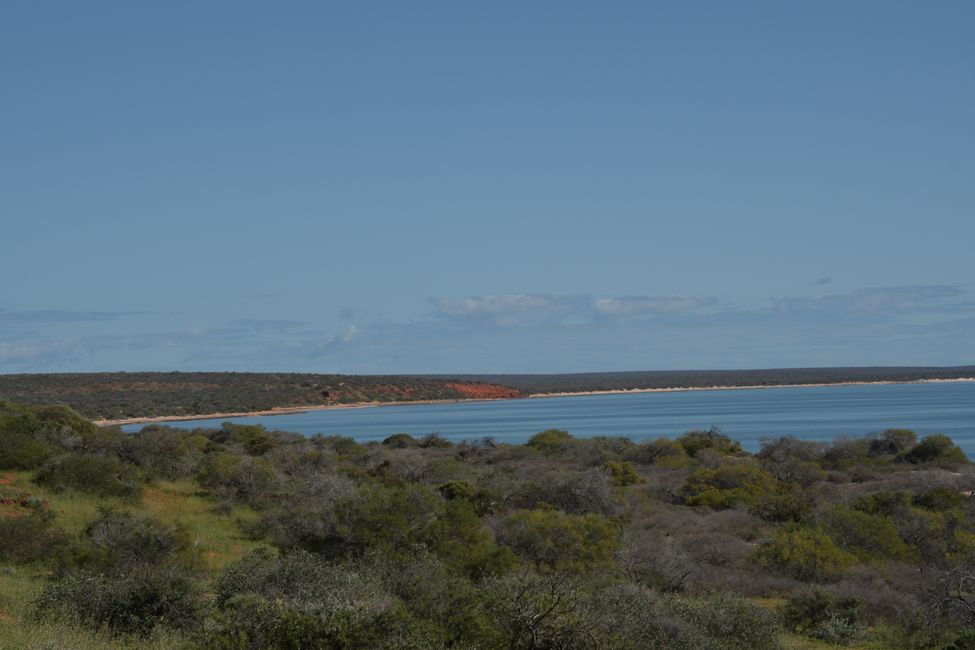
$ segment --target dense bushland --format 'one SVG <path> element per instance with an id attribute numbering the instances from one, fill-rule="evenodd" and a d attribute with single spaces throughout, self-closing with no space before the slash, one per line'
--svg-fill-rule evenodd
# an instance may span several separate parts
<path id="1" fill-rule="evenodd" d="M 563 430 L 542 431 L 524 445 L 500 445 L 489 439 L 459 443 L 394 434 L 382 443 L 361 444 L 344 437 L 307 438 L 248 425 L 186 431 L 154 424 L 133 435 L 95 427 L 68 408 L 0 405 L 0 567 L 0 609 L 7 589 L 30 575 L 32 587 L 20 618 L 0 616 L 0 634 L 24 625 L 105 639 L 107 643 L 196 648 L 785 648 L 799 639 L 875 647 L 962 647 L 975 632 L 975 501 L 975 470 L 950 438 L 894 430 L 825 445 L 784 438 L 768 441 L 753 455 L 716 430 L 690 432 L 676 439 L 575 438 Z M 200 542 L 207 521 L 162 520 L 149 505 L 163 486 L 182 486 L 181 500 L 201 500 L 213 522 L 237 521 L 228 561 L 216 564 Z M 98 503 L 80 523 L 67 507 L 81 503 Z"/>
<path id="2" fill-rule="evenodd" d="M 521 390 L 479 382 L 442 378 L 382 375 L 332 375 L 297 373 L 163 372 L 116 373 L 67 373 L 0 375 L 0 400 L 41 406 L 67 404 L 89 417 L 108 420 L 148 417 L 259 411 L 283 407 L 299 407 L 362 402 L 380 402 L 482 398 L 506 398 L 522 396 Z"/>

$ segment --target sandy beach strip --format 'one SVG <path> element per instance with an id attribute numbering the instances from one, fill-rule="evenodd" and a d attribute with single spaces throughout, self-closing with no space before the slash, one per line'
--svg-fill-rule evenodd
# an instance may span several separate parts
<path id="1" fill-rule="evenodd" d="M 94 424 L 101 427 L 137 424 L 146 424 L 185 421 L 219 419 L 262 416 L 272 416 L 294 414 L 316 411 L 369 408 L 387 406 L 432 405 L 477 402 L 504 401 L 511 399 L 525 399 L 524 398 L 483 398 L 394 401 L 377 401 L 316 405 L 277 407 L 271 409 L 245 412 L 222 412 L 216 413 L 124 418 L 120 419 L 103 419 L 91 420 Z"/>
<path id="2" fill-rule="evenodd" d="M 485 398 L 397 401 L 381 402 L 377 401 L 342 404 L 312 405 L 288 407 L 280 407 L 259 411 L 144 417 L 92 420 L 98 426 L 114 426 L 171 422 L 296 414 L 314 411 L 367 408 L 386 406 L 449 404 L 476 402 L 507 401 L 514 399 L 530 399 L 583 396 L 706 391 L 825 387 L 845 386 L 944 383 L 975 382 L 975 377 L 927 379 L 903 381 L 865 381 L 755 385 L 730 386 L 668 387 L 555 392 L 530 394 L 524 397 L 508 398 Z"/>

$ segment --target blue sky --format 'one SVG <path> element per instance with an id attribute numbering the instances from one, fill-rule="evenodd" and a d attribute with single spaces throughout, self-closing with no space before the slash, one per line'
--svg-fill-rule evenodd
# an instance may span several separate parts
<path id="1" fill-rule="evenodd" d="M 0 11 L 0 372 L 205 369 L 346 372 L 506 372 L 975 363 L 975 38 L 975 3 L 883 2 L 512 3 L 6 2 Z"/>

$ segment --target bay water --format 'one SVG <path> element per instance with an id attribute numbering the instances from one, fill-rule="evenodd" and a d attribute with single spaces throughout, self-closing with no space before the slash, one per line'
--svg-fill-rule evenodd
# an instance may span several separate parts
<path id="1" fill-rule="evenodd" d="M 436 432 L 452 441 L 471 440 L 489 436 L 498 442 L 522 443 L 536 432 L 551 428 L 565 429 L 577 437 L 626 436 L 636 441 L 661 437 L 673 438 L 689 430 L 716 427 L 751 451 L 757 451 L 761 440 L 786 435 L 808 440 L 830 441 L 841 436 L 858 436 L 891 428 L 910 428 L 919 434 L 946 433 L 975 461 L 975 382 L 931 382 L 908 384 L 849 385 L 587 395 L 441 404 L 413 404 L 313 411 L 291 414 L 182 421 L 167 423 L 180 428 L 219 427 L 222 422 L 247 423 L 308 435 L 344 435 L 360 441 L 381 440 L 394 433 L 407 433 L 417 437 Z M 128 425 L 125 430 L 136 431 L 143 425 Z"/>

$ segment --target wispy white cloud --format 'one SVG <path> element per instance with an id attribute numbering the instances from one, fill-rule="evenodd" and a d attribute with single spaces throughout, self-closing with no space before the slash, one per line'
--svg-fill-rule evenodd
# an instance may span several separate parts
<path id="1" fill-rule="evenodd" d="M 436 309 L 434 315 L 442 319 L 504 327 L 532 325 L 561 322 L 580 310 L 579 297 L 531 294 L 504 294 L 479 297 L 470 297 L 458 299 L 440 299 L 433 301 Z"/>
<path id="2" fill-rule="evenodd" d="M 594 298 L 584 295 L 518 294 L 504 294 L 481 297 L 470 297 L 459 299 L 441 299 L 434 302 L 436 309 L 434 315 L 440 319 L 465 323 L 471 325 L 487 325 L 495 327 L 520 327 L 544 325 L 578 325 L 595 321 L 618 320 L 688 313 L 717 303 L 716 299 L 708 297 L 680 296 L 631 296 Z"/>
<path id="3" fill-rule="evenodd" d="M 70 323 L 107 321 L 120 319 L 128 317 L 152 315 L 156 312 L 142 311 L 125 311 L 117 312 L 95 311 L 61 310 L 10 310 L 0 309 L 0 325 L 44 325 Z"/>
<path id="4" fill-rule="evenodd" d="M 764 308 L 737 309 L 714 298 L 697 296 L 601 296 L 542 294 L 504 294 L 434 300 L 434 311 L 411 321 L 365 319 L 360 312 L 330 329 L 290 319 L 238 319 L 212 327 L 175 327 L 154 331 L 130 331 L 142 323 L 125 321 L 108 331 L 98 322 L 87 328 L 55 322 L 0 330 L 0 373 L 105 369 L 202 369 L 361 372 L 561 371 L 704 367 L 897 364 L 906 363 L 958 365 L 975 362 L 975 306 L 964 289 L 950 284 L 870 288 L 824 296 L 774 299 Z"/>
<path id="5" fill-rule="evenodd" d="M 680 296 L 626 296 L 618 298 L 601 298 L 594 301 L 592 306 L 595 313 L 604 317 L 629 318 L 666 314 L 684 314 L 714 305 L 718 302 L 716 298 L 706 297 Z"/>

